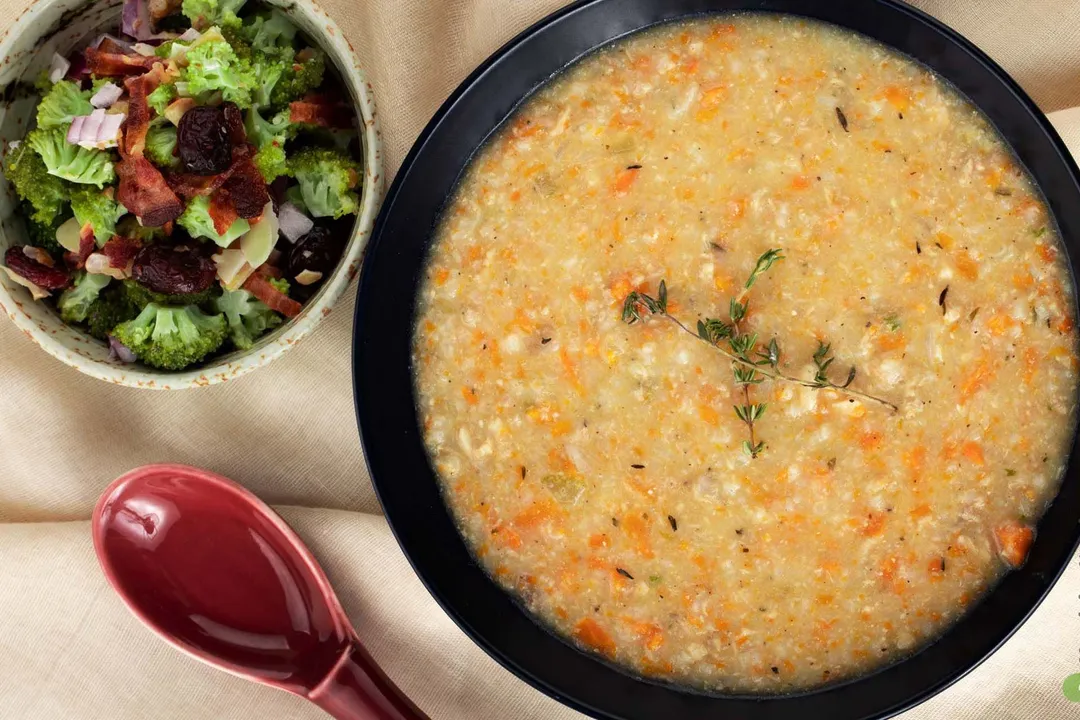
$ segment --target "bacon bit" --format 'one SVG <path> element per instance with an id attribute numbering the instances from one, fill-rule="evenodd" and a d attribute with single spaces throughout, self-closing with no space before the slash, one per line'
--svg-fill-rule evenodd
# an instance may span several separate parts
<path id="1" fill-rule="evenodd" d="M 84 53 L 89 72 L 94 75 L 112 77 L 130 75 L 140 75 L 150 70 L 155 63 L 161 63 L 160 59 L 153 56 L 149 57 L 136 54 L 129 55 L 104 51 L 100 49 L 88 48 Z"/>
<path id="2" fill-rule="evenodd" d="M 256 272 L 243 283 L 242 288 L 250 292 L 258 299 L 271 309 L 289 318 L 297 316 L 302 308 L 300 303 L 290 298 L 269 283 L 266 277 Z"/>
<path id="3" fill-rule="evenodd" d="M 116 199 L 129 210 L 136 215 L 144 226 L 157 227 L 174 220 L 183 213 L 183 204 L 167 183 L 159 171 L 141 155 L 123 158 L 115 167 L 120 180 Z"/>
<path id="4" fill-rule="evenodd" d="M 221 174 L 210 176 L 203 176 L 186 173 L 171 173 L 167 180 L 170 187 L 179 195 L 187 199 L 199 196 L 211 195 L 223 186 L 231 177 L 246 164 L 251 164 L 251 158 L 255 149 L 251 146 L 246 144 L 233 148 L 233 158 L 231 166 Z M 263 200 L 260 211 L 265 202 Z"/>
<path id="5" fill-rule="evenodd" d="M 1021 566 L 1025 561 L 1034 538 L 1034 531 L 1032 527 L 1015 522 L 1010 522 L 996 529 L 995 536 L 1001 556 L 1008 564 L 1014 568 Z"/>
<path id="6" fill-rule="evenodd" d="M 261 215 L 265 206 L 271 199 L 264 178 L 252 161 L 246 154 L 241 160 L 234 164 L 233 170 L 230 176 L 224 184 L 222 189 L 227 193 L 238 216 L 247 219 L 257 218 Z"/>
<path id="7" fill-rule="evenodd" d="M 255 273 L 263 277 L 275 279 L 280 279 L 283 275 L 282 271 L 278 268 L 269 264 L 264 264 L 256 269 Z"/>
<path id="8" fill-rule="evenodd" d="M 290 122 L 312 124 L 324 127 L 342 129 L 351 129 L 353 125 L 353 112 L 349 106 L 324 97 L 309 97 L 302 100 L 292 102 L 289 106 L 290 112 L 289 116 Z"/>
<path id="9" fill-rule="evenodd" d="M 208 209 L 208 213 L 213 222 L 215 232 L 223 236 L 239 217 L 228 192 L 222 190 L 211 195 Z"/>
<path id="10" fill-rule="evenodd" d="M 574 634 L 575 638 L 581 643 L 587 647 L 609 657 L 615 656 L 616 644 L 609 634 L 593 618 L 585 618 L 576 624 Z"/>
<path id="11" fill-rule="evenodd" d="M 116 268 L 127 268 L 143 245 L 140 241 L 134 238 L 130 238 L 114 235 L 110 240 L 106 242 L 101 251 L 109 260 L 110 266 Z"/>

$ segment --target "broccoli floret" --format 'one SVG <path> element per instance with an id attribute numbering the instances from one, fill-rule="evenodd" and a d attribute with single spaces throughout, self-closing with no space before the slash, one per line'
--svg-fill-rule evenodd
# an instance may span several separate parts
<path id="1" fill-rule="evenodd" d="M 288 280 L 284 278 L 272 278 L 268 280 L 269 284 L 283 294 L 287 296 L 289 294 L 290 284 Z"/>
<path id="2" fill-rule="evenodd" d="M 213 25 L 221 27 L 240 27 L 241 21 L 237 14 L 247 0 L 183 0 L 182 7 L 182 13 L 191 20 L 193 26 L 199 29 L 205 29 Z"/>
<path id="3" fill-rule="evenodd" d="M 133 351 L 140 360 L 153 367 L 169 370 L 179 370 L 198 362 L 221 346 L 227 334 L 226 320 L 223 314 L 207 315 L 195 306 L 169 307 L 151 303 L 144 308 L 135 319 L 119 324 L 113 329 L 112 334 L 122 343 Z"/>
<path id="4" fill-rule="evenodd" d="M 270 13 L 260 13 L 246 22 L 243 27 L 243 34 L 253 48 L 269 55 L 276 55 L 284 51 L 291 60 L 293 52 L 292 44 L 297 32 L 297 28 L 287 16 L 274 8 Z"/>
<path id="5" fill-rule="evenodd" d="M 271 105 L 283 105 L 300 98 L 317 88 L 322 82 L 325 71 L 325 56 L 321 51 L 309 49 L 298 54 L 295 62 L 288 66 L 282 76 L 274 86 L 271 96 Z"/>
<path id="6" fill-rule="evenodd" d="M 359 195 L 352 190 L 359 182 L 359 164 L 343 152 L 326 148 L 307 148 L 295 154 L 289 161 L 291 171 L 299 183 L 305 206 L 313 217 L 339 217 L 359 211 Z"/>
<path id="7" fill-rule="evenodd" d="M 221 34 L 226 41 L 241 60 L 247 61 L 251 61 L 253 56 L 252 47 L 247 40 L 242 28 L 229 25 L 220 28 Z"/>
<path id="8" fill-rule="evenodd" d="M 114 181 L 116 177 L 110 153 L 102 150 L 86 148 L 71 144 L 66 142 L 66 130 L 61 126 L 49 130 L 38 128 L 31 132 L 25 140 L 41 157 L 49 174 L 77 184 L 92 184 L 101 187 Z"/>
<path id="9" fill-rule="evenodd" d="M 82 322 L 86 319 L 91 306 L 98 298 L 100 293 L 109 283 L 112 279 L 108 275 L 96 274 L 90 274 L 83 272 L 75 279 L 74 285 L 63 292 L 57 302 L 63 320 L 68 323 Z"/>
<path id="10" fill-rule="evenodd" d="M 177 141 L 177 129 L 169 124 L 168 126 L 152 127 L 148 132 L 145 145 L 145 154 L 154 164 L 162 168 L 172 168 L 179 164 L 179 159 L 174 153 Z"/>
<path id="11" fill-rule="evenodd" d="M 251 107 L 248 111 L 245 123 L 245 128 L 249 139 L 257 148 L 261 148 L 273 142 L 283 145 L 287 139 L 295 136 L 295 125 L 289 121 L 289 110 L 287 109 L 281 111 L 268 120 L 264 119 L 257 108 Z"/>
<path id="12" fill-rule="evenodd" d="M 55 259 L 61 259 L 67 251 L 59 243 L 56 238 L 56 229 L 72 215 L 67 212 L 62 213 L 50 224 L 39 223 L 31 219 L 33 208 L 28 202 L 22 202 L 19 207 L 19 214 L 26 226 L 29 243 L 46 251 Z"/>
<path id="13" fill-rule="evenodd" d="M 224 234 L 220 235 L 215 230 L 213 221 L 209 214 L 209 199 L 205 196 L 196 196 L 188 205 L 177 221 L 193 237 L 204 237 L 212 240 L 221 247 L 227 247 L 237 238 L 247 232 L 250 228 L 248 221 L 242 218 L 237 218 Z"/>
<path id="14" fill-rule="evenodd" d="M 71 206 L 80 227 L 85 226 L 88 222 L 93 227 L 95 239 L 99 247 L 104 245 L 116 232 L 116 224 L 118 219 L 127 214 L 126 208 L 114 200 L 113 193 L 108 191 L 104 192 L 87 187 L 81 187 L 73 190 L 71 194 Z"/>
<path id="15" fill-rule="evenodd" d="M 187 52 L 186 57 L 188 64 L 181 77 L 187 84 L 187 93 L 194 97 L 205 96 L 218 91 L 224 100 L 233 102 L 241 107 L 250 107 L 252 100 L 252 89 L 258 86 L 258 80 L 250 64 L 238 58 L 229 43 L 224 41 L 202 42 Z"/>
<path id="16" fill-rule="evenodd" d="M 85 320 L 91 336 L 101 340 L 106 340 L 108 336 L 117 325 L 132 319 L 138 314 L 138 309 L 129 302 L 121 285 L 113 285 L 101 293 L 95 302 L 90 306 Z"/>
<path id="17" fill-rule="evenodd" d="M 151 303 L 159 305 L 190 305 L 203 306 L 216 297 L 219 288 L 216 284 L 199 293 L 179 294 L 169 294 L 152 291 L 133 279 L 129 278 L 123 281 L 124 291 L 129 301 L 137 308 L 141 310 Z"/>
<path id="18" fill-rule="evenodd" d="M 275 141 L 264 145 L 253 157 L 253 162 L 268 184 L 280 176 L 289 174 L 289 168 L 283 147 Z"/>
<path id="19" fill-rule="evenodd" d="M 75 116 L 89 115 L 94 109 L 90 102 L 91 92 L 81 90 L 77 83 L 62 80 L 56 83 L 41 100 L 37 108 L 37 126 L 43 128 L 50 128 L 69 125 Z"/>
<path id="20" fill-rule="evenodd" d="M 249 349 L 260 335 L 282 323 L 282 317 L 256 298 L 249 292 L 244 290 L 227 291 L 215 301 L 215 308 L 226 316 L 231 340 L 238 349 Z"/>
<path id="21" fill-rule="evenodd" d="M 6 178 L 14 187 L 18 195 L 32 207 L 32 212 L 26 216 L 35 222 L 50 226 L 57 218 L 68 202 L 69 190 L 63 181 L 49 173 L 45 164 L 41 157 L 28 142 L 24 141 L 14 148 L 10 149 L 5 158 Z"/>
<path id="22" fill-rule="evenodd" d="M 153 243 L 166 237 L 163 227 L 150 227 L 141 225 L 135 216 L 130 214 L 123 217 L 117 224 L 117 234 L 123 237 L 135 239 L 145 244 Z"/>
<path id="23" fill-rule="evenodd" d="M 147 97 L 147 103 L 160 116 L 164 114 L 165 110 L 168 106 L 177 96 L 177 92 L 174 84 L 169 83 L 160 85 L 151 92 Z"/>
<path id="24" fill-rule="evenodd" d="M 293 63 L 291 53 L 286 57 L 275 57 L 259 51 L 255 53 L 252 63 L 259 84 L 253 94 L 253 105 L 257 107 L 267 107 L 271 105 L 274 89 L 279 81 L 291 68 Z"/>

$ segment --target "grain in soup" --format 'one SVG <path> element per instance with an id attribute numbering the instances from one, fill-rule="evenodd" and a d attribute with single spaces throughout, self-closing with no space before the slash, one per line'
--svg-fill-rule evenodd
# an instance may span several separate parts
<path id="1" fill-rule="evenodd" d="M 939 77 L 900 54 L 858 35 L 798 18 L 738 14 L 684 22 L 637 34 L 577 63 L 523 105 L 472 162 L 438 229 L 420 294 L 413 367 L 426 445 L 462 534 L 483 566 L 545 624 L 575 644 L 642 674 L 712 690 L 770 692 L 800 689 L 870 671 L 934 640 L 1027 553 L 1037 520 L 1058 489 L 1072 432 L 1078 383 L 1074 300 L 1060 239 L 1038 189 L 985 118 Z M 734 362 L 723 328 L 767 359 L 758 371 Z M 745 289 L 756 263 L 772 249 L 782 256 Z M 715 344 L 693 337 L 706 317 L 719 321 L 704 331 Z"/>

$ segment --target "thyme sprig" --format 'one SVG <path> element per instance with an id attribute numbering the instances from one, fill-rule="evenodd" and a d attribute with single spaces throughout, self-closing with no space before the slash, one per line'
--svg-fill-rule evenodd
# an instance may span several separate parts
<path id="1" fill-rule="evenodd" d="M 683 331 L 710 345 L 732 362 L 734 383 L 743 390 L 743 403 L 734 407 L 736 417 L 747 425 L 749 439 L 743 442 L 743 450 L 754 459 L 765 449 L 765 442 L 757 438 L 755 423 L 765 414 L 768 404 L 752 402 L 751 388 L 762 383 L 765 379 L 788 382 L 813 389 L 829 389 L 884 405 L 895 412 L 899 408 L 894 403 L 850 387 L 858 373 L 854 366 L 850 367 L 843 383 L 838 384 L 831 379 L 829 371 L 835 360 L 831 353 L 831 344 L 820 341 L 813 356 L 816 372 L 813 378 L 808 380 L 790 375 L 780 369 L 781 349 L 775 336 L 766 344 L 761 344 L 757 333 L 743 331 L 741 324 L 750 308 L 746 296 L 757 280 L 784 256 L 779 249 L 770 249 L 760 256 L 739 294 L 729 300 L 728 321 L 715 318 L 705 318 L 697 320 L 696 333 L 668 311 L 668 289 L 665 280 L 661 280 L 656 298 L 638 290 L 630 293 L 625 299 L 622 310 L 622 320 L 630 325 L 644 320 L 644 313 L 663 316 Z"/>

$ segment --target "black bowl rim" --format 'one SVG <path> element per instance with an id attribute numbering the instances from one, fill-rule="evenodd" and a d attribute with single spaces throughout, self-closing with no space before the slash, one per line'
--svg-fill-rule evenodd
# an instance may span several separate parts
<path id="1" fill-rule="evenodd" d="M 366 334 L 363 313 L 364 303 L 373 301 L 371 288 L 374 262 L 364 261 L 357 289 L 352 352 L 354 403 L 365 460 L 374 488 L 396 541 L 422 584 L 441 607 L 475 644 L 517 677 L 565 706 L 597 718 L 616 716 L 572 696 L 526 668 L 472 625 L 420 567 L 386 506 L 385 493 L 367 450 L 372 444 L 371 430 L 379 412 L 373 411 L 361 390 L 363 380 L 360 339 Z M 480 64 L 447 97 L 417 137 L 395 175 L 373 229 L 366 253 L 374 256 L 381 248 L 387 219 L 419 157 L 447 117 L 476 83 L 522 44 L 554 24 L 588 8 L 615 0 L 576 0 L 537 21 L 503 44 Z M 1080 168 L 1046 115 L 1009 74 L 976 45 L 944 23 L 901 0 L 872 0 L 872 3 L 905 14 L 930 28 L 983 67 L 1013 98 L 1038 125 L 1074 185 L 1080 189 Z M 984 663 L 1025 624 L 1057 583 L 1080 545 L 1080 524 L 1076 525 L 1059 562 L 1051 573 L 1036 573 L 1043 586 L 1022 617 L 975 661 L 952 672 L 903 701 L 874 714 L 874 718 L 892 718 L 936 696 Z M 703 695 L 714 700 L 762 700 L 804 697 L 858 683 L 901 664 L 915 661 L 919 654 L 948 635 L 951 629 L 928 645 L 877 670 L 838 682 L 783 696 L 753 695 Z M 516 109 L 555 76 L 594 51 L 647 28 L 671 22 L 677 19 L 648 24 L 611 38 L 572 59 L 526 93 L 486 135 L 460 170 L 467 168 L 473 157 Z M 587 653 L 592 661 L 611 667 L 638 682 L 665 687 L 681 694 L 698 695 L 697 690 L 638 676 L 620 666 Z M 1074 427 L 1068 465 L 1062 477 L 1061 495 L 1080 446 L 1080 427 Z M 1070 256 L 1068 266 L 1072 287 L 1077 288 L 1075 264 Z M 980 603 L 1000 589 L 994 586 L 986 591 Z M 518 610 L 528 615 L 516 598 L 512 598 Z M 581 652 L 560 637 L 554 636 L 574 651 Z M 953 627 L 972 614 L 970 608 Z M 483 570 L 488 580 L 499 592 L 503 592 Z M 1072 298 L 1075 313 L 1080 294 Z M 704 13 L 685 13 L 683 19 Z M 537 622 L 545 632 L 551 630 Z M 743 12 L 757 10 L 749 6 Z M 1057 212 L 1050 215 L 1057 222 Z"/>

